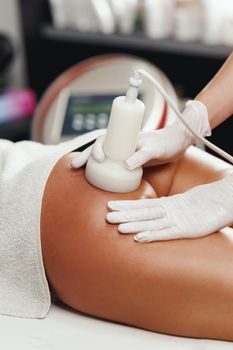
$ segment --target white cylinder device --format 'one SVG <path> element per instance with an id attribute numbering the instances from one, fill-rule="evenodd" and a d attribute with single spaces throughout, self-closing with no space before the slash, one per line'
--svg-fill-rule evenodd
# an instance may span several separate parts
<path id="1" fill-rule="evenodd" d="M 174 102 L 161 86 L 158 81 L 143 69 L 140 69 L 134 72 L 134 76 L 129 79 L 129 87 L 125 96 L 117 97 L 113 102 L 110 118 L 104 145 L 104 152 L 106 156 L 104 163 L 98 162 L 91 156 L 87 162 L 86 171 L 86 177 L 89 182 L 95 186 L 102 189 L 113 192 L 129 192 L 138 188 L 140 184 L 142 175 L 142 168 L 138 168 L 131 171 L 127 169 L 125 161 L 135 152 L 136 148 L 138 135 L 142 124 L 145 107 L 143 103 L 137 99 L 138 88 L 141 84 L 140 76 L 147 78 L 160 92 L 181 121 L 195 138 L 200 141 L 209 148 L 233 164 L 233 157 L 229 154 L 207 140 L 191 128 L 179 110 Z"/>
<path id="2" fill-rule="evenodd" d="M 140 184 L 143 172 L 141 167 L 134 170 L 128 170 L 125 162 L 136 150 L 138 135 L 141 128 L 145 108 L 144 103 L 137 99 L 137 88 L 129 87 L 126 96 L 120 96 L 114 99 L 111 112 L 103 149 L 106 157 L 103 162 L 96 161 L 92 155 L 87 162 L 85 175 L 87 180 L 93 185 L 101 189 L 108 191 L 121 193 L 126 192 L 130 192 L 138 188 Z"/>

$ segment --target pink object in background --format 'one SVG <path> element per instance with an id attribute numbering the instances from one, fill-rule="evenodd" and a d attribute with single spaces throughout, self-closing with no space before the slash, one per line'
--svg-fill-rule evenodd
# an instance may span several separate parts
<path id="1" fill-rule="evenodd" d="M 18 119 L 32 116 L 35 110 L 36 104 L 36 97 L 34 92 L 30 89 L 16 89 L 10 90 L 5 92 L 0 95 L 0 124 L 12 121 Z"/>

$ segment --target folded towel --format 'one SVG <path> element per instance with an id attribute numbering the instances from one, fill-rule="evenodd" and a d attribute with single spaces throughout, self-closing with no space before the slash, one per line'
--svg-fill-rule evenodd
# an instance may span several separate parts
<path id="1" fill-rule="evenodd" d="M 43 265 L 40 237 L 40 220 L 42 200 L 45 187 L 48 177 L 58 160 L 68 153 L 92 141 L 99 135 L 103 133 L 103 130 L 97 130 L 92 132 L 78 137 L 70 141 L 62 143 L 58 145 L 44 145 L 30 141 L 24 141 L 15 143 L 5 140 L 0 140 L 0 314 L 4 314 L 13 316 L 35 318 L 44 318 L 47 314 L 51 303 L 49 290 Z"/>

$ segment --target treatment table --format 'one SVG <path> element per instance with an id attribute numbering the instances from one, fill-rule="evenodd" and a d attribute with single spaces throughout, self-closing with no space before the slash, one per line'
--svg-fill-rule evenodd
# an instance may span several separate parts
<path id="1" fill-rule="evenodd" d="M 0 343 L 0 348 L 6 350 L 78 350 L 112 350 L 129 349 L 137 350 L 141 349 L 152 350 L 225 350 L 233 350 L 233 343 L 229 342 L 178 337 L 151 332 L 90 317 L 72 310 L 62 305 L 53 303 L 47 318 L 43 319 L 26 319 L 7 316 L 0 316 L 0 332 L 1 336 Z"/>

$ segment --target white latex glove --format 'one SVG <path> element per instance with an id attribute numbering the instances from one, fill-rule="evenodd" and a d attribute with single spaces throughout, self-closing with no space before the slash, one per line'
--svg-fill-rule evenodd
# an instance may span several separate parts
<path id="1" fill-rule="evenodd" d="M 137 146 L 137 150 L 127 161 L 128 168 L 131 170 L 141 166 L 153 159 L 153 165 L 157 165 L 173 161 L 182 156 L 186 149 L 196 141 L 194 137 L 187 129 L 183 123 L 178 118 L 175 122 L 162 129 L 148 132 L 143 132 L 140 134 Z M 208 118 L 208 113 L 206 107 L 201 102 L 193 100 L 186 103 L 186 106 L 182 114 L 194 131 L 203 137 L 211 135 L 211 131 Z"/>
<path id="2" fill-rule="evenodd" d="M 127 165 L 130 170 L 141 166 L 153 159 L 153 165 L 157 165 L 173 161 L 182 156 L 185 151 L 191 144 L 195 143 L 195 139 L 190 133 L 181 121 L 178 118 L 174 123 L 162 129 L 148 132 L 141 132 L 139 136 L 137 147 L 137 151 L 126 161 Z M 211 135 L 211 131 L 209 123 L 207 109 L 201 102 L 193 100 L 186 103 L 186 107 L 182 114 L 187 120 L 190 126 L 199 134 L 204 137 Z M 93 145 L 88 148 L 73 159 L 71 164 L 73 168 L 78 168 L 84 165 L 90 156 L 92 154 L 96 160 L 100 162 L 104 161 L 105 157 L 103 150 L 104 136 L 100 136 Z"/>
<path id="3" fill-rule="evenodd" d="M 71 163 L 71 166 L 75 169 L 82 167 L 87 161 L 89 158 L 91 154 L 92 154 L 95 159 L 100 162 L 104 161 L 105 157 L 105 155 L 103 151 L 103 144 L 105 136 L 106 135 L 100 135 L 96 140 L 94 144 L 90 146 L 79 154 L 77 157 L 74 157 Z"/>
<path id="4" fill-rule="evenodd" d="M 198 238 L 212 233 L 233 223 L 233 173 L 228 175 L 223 179 L 212 183 L 195 187 L 182 194 L 175 195 L 168 197 L 163 197 L 156 199 L 149 199 L 125 201 L 112 201 L 108 202 L 108 208 L 115 211 L 107 213 L 107 221 L 110 223 L 121 223 L 118 228 L 119 232 L 124 234 L 133 233 L 139 233 L 133 238 L 139 242 L 146 242 L 185 238 Z"/>

